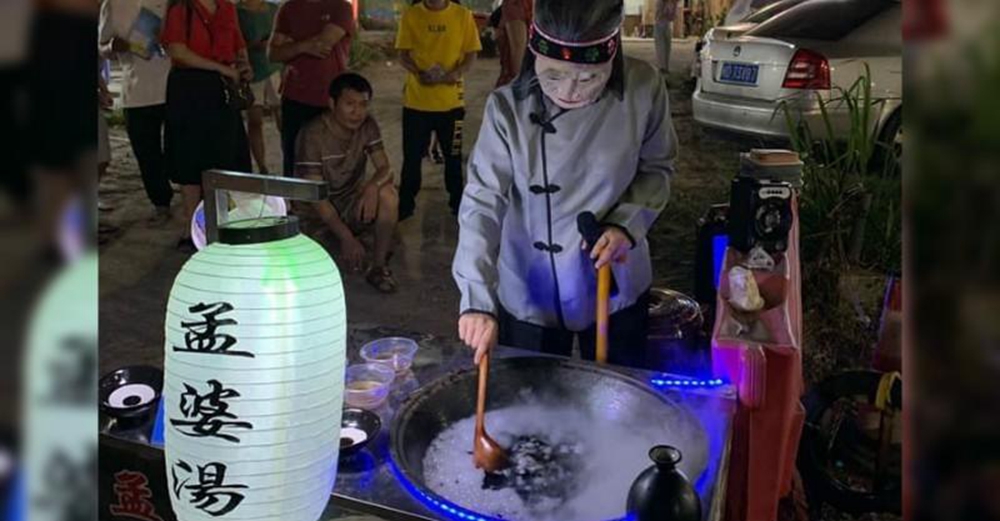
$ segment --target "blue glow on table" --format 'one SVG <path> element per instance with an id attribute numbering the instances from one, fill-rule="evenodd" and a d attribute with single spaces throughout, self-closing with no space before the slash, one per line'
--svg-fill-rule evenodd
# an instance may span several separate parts
<path id="1" fill-rule="evenodd" d="M 728 234 L 724 233 L 712 237 L 713 271 L 713 283 L 716 290 L 719 288 L 720 273 L 722 269 L 726 251 L 728 247 Z"/>
<path id="2" fill-rule="evenodd" d="M 667 387 L 676 388 L 716 388 L 727 385 L 726 381 L 718 378 L 702 379 L 679 378 L 667 377 L 655 377 L 649 380 L 652 385 L 658 388 L 663 388 Z"/>
<path id="3" fill-rule="evenodd" d="M 150 443 L 154 445 L 162 447 L 164 444 L 164 402 L 161 397 L 158 404 L 156 415 L 154 421 L 153 428 L 150 437 Z"/>

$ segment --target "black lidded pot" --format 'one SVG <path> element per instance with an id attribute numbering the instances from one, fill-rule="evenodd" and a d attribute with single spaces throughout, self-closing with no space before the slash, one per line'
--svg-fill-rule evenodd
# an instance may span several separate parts
<path id="1" fill-rule="evenodd" d="M 658 445 L 650 449 L 649 457 L 655 464 L 643 471 L 632 484 L 627 498 L 627 512 L 634 521 L 701 521 L 701 501 L 694 488 L 682 472 L 676 467 L 682 458 L 681 452 L 672 446 Z"/>

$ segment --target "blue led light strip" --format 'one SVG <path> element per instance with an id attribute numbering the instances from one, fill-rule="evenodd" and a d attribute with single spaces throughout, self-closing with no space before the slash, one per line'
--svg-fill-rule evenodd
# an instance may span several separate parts
<path id="1" fill-rule="evenodd" d="M 431 509 L 444 514 L 451 519 L 456 519 L 466 521 L 512 521 L 483 515 L 471 511 L 449 502 L 440 500 L 425 493 L 408 480 L 399 469 L 391 455 L 388 459 L 392 470 L 395 476 L 408 492 L 426 506 Z M 635 521 L 634 515 L 608 521 Z"/>
<path id="2" fill-rule="evenodd" d="M 662 387 L 693 388 L 713 388 L 725 385 L 727 383 L 722 379 L 676 379 L 654 378 L 649 381 L 653 386 Z"/>
<path id="3" fill-rule="evenodd" d="M 163 397 L 161 396 L 158 403 L 153 427 L 151 433 L 150 439 L 151 443 L 162 447 L 165 444 L 164 439 L 164 408 L 165 406 Z"/>

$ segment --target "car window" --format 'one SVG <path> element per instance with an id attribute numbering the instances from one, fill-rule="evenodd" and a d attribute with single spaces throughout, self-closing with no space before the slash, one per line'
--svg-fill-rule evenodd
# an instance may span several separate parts
<path id="1" fill-rule="evenodd" d="M 752 13 L 740 22 L 759 24 L 796 5 L 800 4 L 803 0 L 783 0 L 771 4 L 763 8 Z"/>
<path id="2" fill-rule="evenodd" d="M 893 0 L 814 0 L 805 2 L 782 13 L 762 23 L 746 34 L 750 36 L 833 41 L 841 39 L 855 29 L 893 5 Z"/>

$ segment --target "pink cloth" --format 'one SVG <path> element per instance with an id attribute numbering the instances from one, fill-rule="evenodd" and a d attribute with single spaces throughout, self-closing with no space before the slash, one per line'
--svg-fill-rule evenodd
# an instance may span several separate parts
<path id="1" fill-rule="evenodd" d="M 757 341 L 738 334 L 731 328 L 733 312 L 728 303 L 728 267 L 732 265 L 735 252 L 727 250 L 717 301 L 718 312 L 712 338 L 712 362 L 714 375 L 726 378 L 738 388 L 740 403 L 735 420 L 730 461 L 725 516 L 726 521 L 772 521 L 776 518 L 779 499 L 791 492 L 798 446 L 804 422 L 805 411 L 800 402 L 803 391 L 801 346 L 801 278 L 798 254 L 799 238 L 797 199 L 793 203 L 794 226 L 790 232 L 788 252 L 777 268 L 777 274 L 757 281 L 768 305 L 759 317 L 767 340 Z"/>

